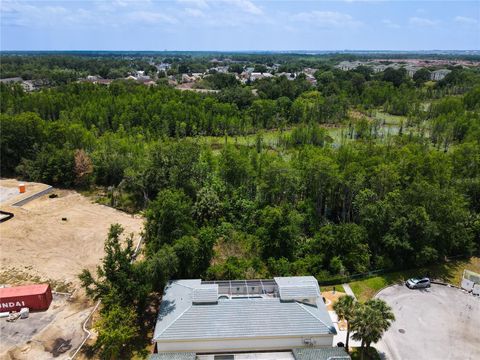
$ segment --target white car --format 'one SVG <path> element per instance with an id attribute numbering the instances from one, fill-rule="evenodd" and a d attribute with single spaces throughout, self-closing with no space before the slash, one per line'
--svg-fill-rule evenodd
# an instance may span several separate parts
<path id="1" fill-rule="evenodd" d="M 431 286 L 431 283 L 429 278 L 425 277 L 426 278 L 412 278 L 407 280 L 405 284 L 408 288 L 413 289 L 423 288 L 427 288 Z"/>

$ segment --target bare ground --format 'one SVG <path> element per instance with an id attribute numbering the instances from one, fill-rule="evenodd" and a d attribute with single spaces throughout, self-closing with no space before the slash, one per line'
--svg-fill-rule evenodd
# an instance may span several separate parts
<path id="1" fill-rule="evenodd" d="M 9 360 L 50 359 L 54 358 L 61 359 L 67 359 L 70 354 L 79 346 L 85 335 L 82 329 L 81 324 L 88 316 L 91 311 L 89 304 L 85 302 L 85 299 L 76 298 L 69 300 L 67 296 L 55 295 L 53 301 L 48 310 L 43 312 L 31 313 L 28 319 L 19 319 L 13 323 L 7 322 L 5 318 L 0 319 L 0 360 Z"/>
<path id="2" fill-rule="evenodd" d="M 137 240 L 143 225 L 143 219 L 138 216 L 134 217 L 106 206 L 92 203 L 89 199 L 74 191 L 64 190 L 54 190 L 53 193 L 58 195 L 58 199 L 45 195 L 21 207 L 13 207 L 3 203 L 1 209 L 14 213 L 14 217 L 0 225 L 0 257 L 1 267 L 0 282 L 10 274 L 19 274 L 17 282 L 22 283 L 31 281 L 32 276 L 64 283 L 78 284 L 78 275 L 84 267 L 93 271 L 99 263 L 104 254 L 104 242 L 111 224 L 120 223 L 125 229 L 125 234 L 133 233 Z M 12 180 L 0 180 L 0 186 L 7 187 L 12 184 Z M 10 276 L 9 283 L 17 283 Z M 18 198 L 9 198 L 8 202 L 12 202 Z M 27 182 L 27 193 L 30 186 Z"/>
<path id="3" fill-rule="evenodd" d="M 92 303 L 88 301 L 79 286 L 78 274 L 85 268 L 93 270 L 99 265 L 104 254 L 104 242 L 111 224 L 118 223 L 124 227 L 126 234 L 133 233 L 135 241 L 139 238 L 143 225 L 143 218 L 139 216 L 132 216 L 103 205 L 95 204 L 89 199 L 74 191 L 54 189 L 52 193 L 59 196 L 51 199 L 48 194 L 19 207 L 10 206 L 14 202 L 47 188 L 46 184 L 26 183 L 26 194 L 18 194 L 18 180 L 0 179 L 0 209 L 14 213 L 14 217 L 0 224 L 0 284 L 14 285 L 18 284 L 47 282 L 58 291 L 75 292 L 75 296 L 69 301 L 58 294 L 47 312 L 33 313 L 29 319 L 18 320 L 12 324 L 0 318 L 0 359 L 66 359 L 78 346 L 85 336 L 81 325 L 93 308 Z"/>

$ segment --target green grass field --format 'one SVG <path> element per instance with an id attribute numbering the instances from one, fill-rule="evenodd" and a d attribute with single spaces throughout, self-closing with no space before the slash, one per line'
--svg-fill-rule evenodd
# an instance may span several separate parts
<path id="1" fill-rule="evenodd" d="M 380 290 L 384 287 L 400 282 L 402 282 L 409 278 L 417 276 L 424 276 L 428 274 L 433 278 L 456 285 L 460 284 L 464 269 L 467 269 L 475 272 L 480 273 L 480 257 L 473 257 L 468 260 L 454 260 L 446 263 L 425 268 L 413 269 L 402 271 L 389 273 L 362 280 L 351 282 L 350 285 L 358 300 L 363 302 L 371 298 Z"/>
<path id="2" fill-rule="evenodd" d="M 383 121 L 384 121 L 385 125 L 390 126 L 399 126 L 402 122 L 405 123 L 407 119 L 406 116 L 392 115 L 382 111 L 376 111 L 373 116 L 374 119 L 379 119 Z"/>

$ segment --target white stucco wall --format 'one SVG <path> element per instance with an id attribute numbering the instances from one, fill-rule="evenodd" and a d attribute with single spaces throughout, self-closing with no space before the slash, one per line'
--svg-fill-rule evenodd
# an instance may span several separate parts
<path id="1" fill-rule="evenodd" d="M 306 346 L 304 342 L 305 339 L 311 339 L 315 346 L 333 347 L 333 335 L 326 335 L 313 337 L 292 337 L 270 338 L 235 339 L 220 339 L 212 340 L 190 341 L 179 341 L 157 342 L 157 348 L 159 352 L 180 351 L 201 353 L 202 352 L 216 352 L 239 351 L 279 350 L 289 350 L 293 348 L 304 347 Z"/>

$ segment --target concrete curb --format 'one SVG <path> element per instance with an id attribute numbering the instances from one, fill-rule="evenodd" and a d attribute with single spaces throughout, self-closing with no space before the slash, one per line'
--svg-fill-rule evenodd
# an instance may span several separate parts
<path id="1" fill-rule="evenodd" d="M 384 287 L 377 291 L 372 298 L 377 298 L 378 294 L 384 290 L 392 286 L 396 285 L 400 285 L 404 282 L 396 282 L 398 283 L 391 284 Z"/>
<path id="2" fill-rule="evenodd" d="M 438 281 L 431 281 L 431 284 L 439 285 L 448 287 L 455 288 L 464 292 L 466 292 L 465 290 L 460 287 L 457 286 L 452 284 Z M 377 297 L 379 293 L 388 288 L 395 285 L 401 285 L 404 283 L 402 282 L 398 282 L 384 287 L 378 291 L 377 291 L 373 297 L 374 298 L 376 298 Z"/>
<path id="3" fill-rule="evenodd" d="M 29 196 L 11 205 L 13 207 L 20 207 L 35 199 L 40 197 L 52 191 L 54 187 L 50 186 L 49 187 L 36 193 Z"/>
<path id="4" fill-rule="evenodd" d="M 462 290 L 464 290 L 460 287 L 449 283 L 447 283 L 436 281 L 431 281 L 431 284 L 433 284 L 445 286 L 456 288 Z"/>

